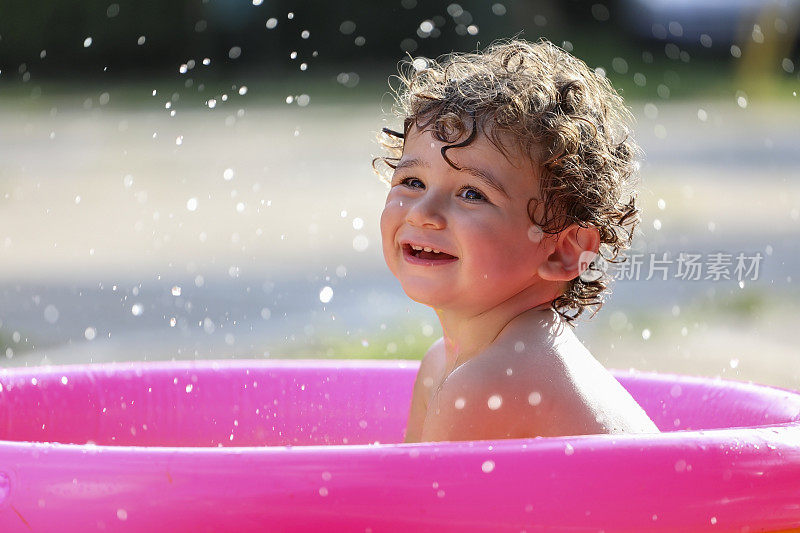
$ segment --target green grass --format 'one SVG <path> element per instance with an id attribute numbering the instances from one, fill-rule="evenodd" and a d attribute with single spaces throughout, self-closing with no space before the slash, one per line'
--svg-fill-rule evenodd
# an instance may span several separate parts
<path id="1" fill-rule="evenodd" d="M 361 329 L 344 335 L 334 331 L 325 331 L 319 332 L 305 339 L 299 339 L 294 342 L 276 347 L 270 351 L 286 358 L 314 357 L 358 359 L 407 359 L 414 360 L 421 359 L 434 341 L 442 335 L 438 325 L 423 329 L 421 321 L 410 321 L 392 324 L 391 328 L 368 330 Z"/>

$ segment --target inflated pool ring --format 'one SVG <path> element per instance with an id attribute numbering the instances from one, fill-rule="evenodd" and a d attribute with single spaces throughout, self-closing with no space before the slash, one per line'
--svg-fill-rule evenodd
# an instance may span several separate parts
<path id="1" fill-rule="evenodd" d="M 800 525 L 800 393 L 729 381 L 634 373 L 615 374 L 665 433 L 649 435 L 593 436 L 443 443 L 402 444 L 417 362 L 389 361 L 240 361 L 139 363 L 2 370 L 0 380 L 0 532 L 173 531 L 579 531 L 748 532 L 790 530 Z"/>

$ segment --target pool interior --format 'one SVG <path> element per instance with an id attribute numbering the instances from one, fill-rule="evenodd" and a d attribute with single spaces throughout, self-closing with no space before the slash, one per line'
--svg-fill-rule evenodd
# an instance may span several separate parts
<path id="1" fill-rule="evenodd" d="M 416 369 L 414 364 L 347 366 L 339 368 L 329 362 L 320 366 L 262 364 L 224 366 L 212 363 L 172 366 L 123 365 L 115 366 L 54 367 L 5 372 L 0 376 L 0 441 L 47 442 L 84 445 L 214 447 L 386 444 L 402 442 Z M 729 381 L 621 372 L 616 376 L 664 432 L 772 425 L 800 420 L 800 394 L 767 387 Z"/>

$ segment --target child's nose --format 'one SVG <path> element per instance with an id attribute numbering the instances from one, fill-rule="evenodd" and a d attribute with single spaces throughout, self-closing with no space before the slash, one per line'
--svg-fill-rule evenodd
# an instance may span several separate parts
<path id="1" fill-rule="evenodd" d="M 441 200 L 432 195 L 428 194 L 422 198 L 417 199 L 410 208 L 407 213 L 406 219 L 409 224 L 419 227 L 426 227 L 434 229 L 443 229 L 446 225 L 446 220 L 443 214 Z"/>

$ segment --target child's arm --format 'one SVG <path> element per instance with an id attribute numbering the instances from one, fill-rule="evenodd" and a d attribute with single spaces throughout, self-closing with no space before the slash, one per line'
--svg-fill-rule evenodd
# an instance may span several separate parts
<path id="1" fill-rule="evenodd" d="M 405 443 L 420 442 L 423 427 L 427 413 L 427 406 L 432 388 L 443 361 L 443 342 L 441 339 L 432 345 L 421 361 L 414 385 L 409 417 L 407 425 L 405 439 Z"/>

